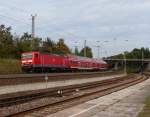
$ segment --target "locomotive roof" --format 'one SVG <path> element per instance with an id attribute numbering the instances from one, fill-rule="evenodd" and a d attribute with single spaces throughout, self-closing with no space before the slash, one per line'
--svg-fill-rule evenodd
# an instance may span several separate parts
<path id="1" fill-rule="evenodd" d="M 24 52 L 21 54 L 32 53 L 37 53 L 49 55 L 62 56 L 66 57 L 66 55 L 62 54 L 58 54 L 45 52 L 33 51 L 31 52 Z"/>
<path id="2" fill-rule="evenodd" d="M 66 55 L 62 54 L 57 54 L 45 52 L 33 51 L 31 52 L 23 52 L 23 54 L 30 53 L 39 53 L 43 54 L 52 55 L 59 56 L 68 57 L 72 60 L 79 61 L 77 60 L 83 61 L 81 60 L 85 61 L 89 61 L 101 63 L 107 64 L 104 60 L 100 59 L 97 59 L 85 57 L 78 56 L 70 54 Z"/>

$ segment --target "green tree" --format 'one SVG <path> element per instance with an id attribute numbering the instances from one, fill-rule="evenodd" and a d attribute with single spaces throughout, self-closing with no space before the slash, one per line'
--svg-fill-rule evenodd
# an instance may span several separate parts
<path id="1" fill-rule="evenodd" d="M 83 56 L 84 56 L 84 49 L 86 49 L 86 57 L 92 58 L 93 56 L 92 49 L 90 47 L 86 46 L 85 48 L 81 49 L 80 54 L 78 55 Z"/>
<path id="2" fill-rule="evenodd" d="M 36 37 L 35 38 L 31 38 L 31 45 L 32 51 L 39 51 L 40 49 L 41 44 L 42 42 L 42 38 Z"/>
<path id="3" fill-rule="evenodd" d="M 146 58 L 150 58 L 150 52 L 149 48 L 145 48 L 143 54 L 145 59 Z"/>
<path id="4" fill-rule="evenodd" d="M 67 45 L 65 44 L 64 39 L 60 38 L 56 45 L 57 49 L 57 51 L 56 52 L 60 54 L 70 54 L 71 52 L 71 51 Z"/>
<path id="5" fill-rule="evenodd" d="M 80 55 L 78 48 L 76 46 L 74 54 L 78 56 Z"/>
<path id="6" fill-rule="evenodd" d="M 142 59 L 142 52 L 143 54 L 144 59 L 147 58 L 147 59 L 150 58 L 150 52 L 149 48 L 143 48 L 143 47 L 139 49 L 137 48 L 134 49 L 130 52 L 125 52 L 126 58 L 129 59 Z M 135 61 L 134 63 L 130 62 L 127 61 L 127 71 L 130 72 L 138 72 L 142 70 L 143 70 L 144 66 L 143 68 L 142 63 L 141 61 Z M 107 58 L 113 59 L 114 58 L 119 58 L 117 59 L 122 58 L 123 60 L 123 54 L 120 54 L 113 56 Z M 112 64 L 115 62 L 112 61 L 108 63 Z M 125 65 L 123 64 L 122 64 L 123 66 Z"/>
<path id="7" fill-rule="evenodd" d="M 15 54 L 16 50 L 14 46 L 13 39 L 13 35 L 11 33 L 11 27 L 5 27 L 5 25 L 0 25 L 0 57 L 3 58 L 7 58 L 14 57 L 14 52 Z"/>
<path id="8" fill-rule="evenodd" d="M 55 53 L 56 49 L 56 45 L 54 41 L 52 41 L 48 36 L 44 42 L 43 40 L 42 49 L 41 51 L 45 52 L 54 53 Z"/>
<path id="9" fill-rule="evenodd" d="M 28 34 L 27 32 L 25 33 L 19 38 L 18 37 L 14 39 L 14 40 L 16 44 L 16 46 L 18 53 L 26 52 L 33 51 L 39 51 L 39 50 L 41 43 L 42 39 L 37 37 L 36 38 L 32 38 L 31 35 L 32 34 Z"/>
<path id="10" fill-rule="evenodd" d="M 24 52 L 32 51 L 32 47 L 31 42 L 32 42 L 31 37 L 31 35 L 27 33 L 24 33 L 21 37 L 19 41 L 18 42 L 18 49 L 21 53 Z"/>

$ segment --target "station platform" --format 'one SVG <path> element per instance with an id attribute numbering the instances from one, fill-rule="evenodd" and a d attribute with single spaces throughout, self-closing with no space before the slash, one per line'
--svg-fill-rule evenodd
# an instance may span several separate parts
<path id="1" fill-rule="evenodd" d="M 138 113 L 142 110 L 144 106 L 144 102 L 147 97 L 150 96 L 150 79 L 148 79 L 148 80 L 127 88 L 110 94 L 93 100 L 78 105 L 64 110 L 58 112 L 47 116 L 45 117 L 137 117 Z"/>
<path id="2" fill-rule="evenodd" d="M 73 79 L 69 79 L 58 81 L 52 81 L 48 82 L 36 83 L 22 84 L 16 85 L 0 86 L 0 95 L 3 94 L 18 92 L 25 91 L 35 90 L 48 88 L 52 88 L 62 86 L 64 86 L 78 84 L 86 83 L 91 82 L 99 81 L 108 79 L 112 79 L 113 78 L 125 76 L 125 74 L 120 74 L 118 75 L 107 76 L 101 77 L 88 78 L 76 79 L 77 78 Z"/>

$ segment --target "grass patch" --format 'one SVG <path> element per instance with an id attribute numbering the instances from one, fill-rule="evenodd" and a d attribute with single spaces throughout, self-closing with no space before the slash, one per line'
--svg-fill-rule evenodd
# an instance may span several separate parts
<path id="1" fill-rule="evenodd" d="M 21 73 L 21 69 L 20 62 L 19 60 L 11 59 L 0 59 L 0 74 L 10 74 Z"/>
<path id="2" fill-rule="evenodd" d="M 141 112 L 139 113 L 138 117 L 150 117 L 150 96 L 146 99 L 145 104 L 145 106 Z"/>
<path id="3" fill-rule="evenodd" d="M 131 66 L 128 65 L 127 68 L 127 73 L 135 73 L 140 72 L 140 67 L 133 66 L 135 67 Z"/>

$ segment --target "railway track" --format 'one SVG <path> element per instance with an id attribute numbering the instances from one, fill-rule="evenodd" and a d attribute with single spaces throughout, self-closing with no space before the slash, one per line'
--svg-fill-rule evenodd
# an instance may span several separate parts
<path id="1" fill-rule="evenodd" d="M 58 87 L 54 89 L 48 89 L 44 91 L 36 92 L 30 94 L 26 94 L 19 96 L 10 96 L 3 98 L 0 99 L 0 112 L 2 111 L 7 111 L 4 116 L 9 115 L 18 116 L 31 115 L 29 114 L 34 115 L 34 113 L 38 111 L 39 112 L 38 116 L 42 116 L 41 113 L 45 112 L 44 109 L 46 109 L 46 114 L 52 113 L 65 108 L 71 105 L 77 104 L 94 98 L 108 94 L 121 89 L 135 84 L 147 79 L 147 77 L 143 76 L 143 77 L 135 75 L 129 75 L 129 76 L 111 79 L 106 80 L 97 82 L 87 83 L 82 84 L 78 85 L 67 86 L 63 87 Z M 13 111 L 13 109 L 16 110 L 18 111 Z M 26 106 L 26 107 L 23 106 L 27 105 Z M 0 113 L 1 116 L 3 113 L 2 114 Z M 45 100 L 44 102 L 42 101 Z M 28 104 L 28 109 L 27 107 Z M 19 108 L 18 110 L 16 109 Z"/>
<path id="2" fill-rule="evenodd" d="M 102 81 L 89 83 L 80 84 L 69 86 L 58 87 L 52 88 L 45 90 L 45 89 L 38 91 L 31 91 L 29 94 L 29 91 L 25 92 L 21 95 L 17 93 L 13 96 L 14 92 L 13 94 L 8 94 L 10 95 L 7 94 L 3 96 L 0 97 L 0 107 L 9 106 L 14 104 L 12 103 L 18 103 L 26 101 L 28 101 L 39 98 L 47 96 L 59 96 L 63 94 L 63 95 L 67 93 L 79 91 L 77 90 L 85 90 L 89 88 L 93 88 L 93 87 L 95 88 L 101 86 L 108 85 L 113 83 L 117 83 L 119 79 L 121 81 L 127 80 L 125 79 L 121 77 L 122 78 L 118 78 L 110 79 Z"/>
<path id="3" fill-rule="evenodd" d="M 110 71 L 107 71 L 103 72 L 85 72 L 81 73 L 83 72 L 77 73 L 57 73 L 41 74 L 24 74 L 4 75 L 0 75 L 0 86 L 10 85 L 25 84 L 32 83 L 45 82 L 45 78 L 46 74 L 48 77 L 48 81 L 55 81 L 68 79 L 83 78 L 88 78 L 95 77 L 106 76 L 118 74 L 122 73 L 120 72 L 114 72 Z"/>

